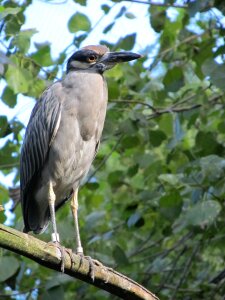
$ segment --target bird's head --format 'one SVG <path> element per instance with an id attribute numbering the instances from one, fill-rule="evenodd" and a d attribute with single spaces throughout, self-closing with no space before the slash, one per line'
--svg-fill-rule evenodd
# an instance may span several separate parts
<path id="1" fill-rule="evenodd" d="M 96 45 L 92 45 L 81 48 L 82 49 L 75 52 L 69 59 L 67 63 L 67 73 L 71 71 L 82 70 L 89 70 L 98 73 L 102 73 L 107 70 L 112 68 L 118 63 L 126 62 L 131 61 L 137 59 L 141 57 L 141 55 L 135 53 L 129 52 L 110 52 L 108 47 L 100 45 L 94 46 Z"/>

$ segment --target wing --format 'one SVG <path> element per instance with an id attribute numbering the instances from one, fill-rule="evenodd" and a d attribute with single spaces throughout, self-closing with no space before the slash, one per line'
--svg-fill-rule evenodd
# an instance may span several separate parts
<path id="1" fill-rule="evenodd" d="M 35 105 L 31 114 L 30 120 L 27 127 L 24 141 L 21 152 L 20 165 L 20 175 L 21 197 L 21 202 L 23 211 L 26 210 L 27 204 L 26 193 L 31 188 L 44 164 L 46 160 L 50 146 L 56 134 L 60 123 L 61 115 L 61 103 L 59 98 L 55 94 L 55 85 L 60 83 L 56 83 L 47 88 L 38 102 Z"/>

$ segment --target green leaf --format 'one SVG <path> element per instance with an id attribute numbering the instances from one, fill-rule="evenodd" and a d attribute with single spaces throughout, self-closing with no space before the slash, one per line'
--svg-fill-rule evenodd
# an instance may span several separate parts
<path id="1" fill-rule="evenodd" d="M 58 286 L 51 288 L 44 292 L 44 294 L 40 295 L 42 300 L 60 300 L 64 299 L 64 291 L 63 286 Z"/>
<path id="2" fill-rule="evenodd" d="M 41 44 L 35 43 L 35 45 L 38 50 L 38 51 L 32 54 L 31 57 L 32 59 L 40 65 L 43 66 L 49 66 L 53 65 L 53 61 L 51 57 L 51 52 L 50 45 L 45 43 L 43 44 Z"/>
<path id="3" fill-rule="evenodd" d="M 182 174 L 163 174 L 159 175 L 158 179 L 163 182 L 167 183 L 172 186 L 176 186 L 181 183 L 180 182 L 180 181 L 183 176 Z"/>
<path id="4" fill-rule="evenodd" d="M 174 191 L 171 193 L 161 197 L 159 202 L 160 210 L 160 211 L 163 216 L 171 221 L 178 217 L 181 211 L 183 203 L 182 199 L 180 195 L 177 191 Z"/>
<path id="5" fill-rule="evenodd" d="M 130 184 L 132 187 L 132 188 L 141 190 L 144 189 L 145 185 L 145 178 L 143 174 L 139 172 L 130 179 Z"/>
<path id="6" fill-rule="evenodd" d="M 115 17 L 114 19 L 117 19 L 121 17 L 126 11 L 127 10 L 125 6 L 122 6 L 119 12 Z"/>
<path id="7" fill-rule="evenodd" d="M 30 80 L 31 80 L 29 72 L 25 69 L 20 68 L 19 66 L 9 65 L 6 74 L 6 79 L 9 86 L 13 91 L 15 93 L 25 93 L 28 91 Z"/>
<path id="8" fill-rule="evenodd" d="M 46 87 L 46 81 L 39 78 L 37 78 L 35 79 L 35 83 L 34 85 L 30 85 L 29 88 L 29 92 L 28 92 L 30 97 L 39 98 L 42 93 Z"/>
<path id="9" fill-rule="evenodd" d="M 87 5 L 87 0 L 72 0 L 76 3 L 79 3 L 80 5 L 85 6 Z"/>
<path id="10" fill-rule="evenodd" d="M 156 147 L 160 146 L 163 141 L 167 138 L 165 133 L 163 131 L 159 130 L 150 130 L 149 133 L 150 143 L 155 147 Z"/>
<path id="11" fill-rule="evenodd" d="M 74 45 L 79 48 L 81 43 L 86 39 L 88 35 L 87 34 L 86 32 L 81 34 L 76 34 L 76 36 L 74 38 Z"/>
<path id="12" fill-rule="evenodd" d="M 12 89 L 7 86 L 6 86 L 3 91 L 2 98 L 3 102 L 9 106 L 9 107 L 14 108 L 17 103 L 17 95 L 15 94 L 14 93 Z"/>
<path id="13" fill-rule="evenodd" d="M 9 15 L 14 15 L 18 14 L 21 10 L 21 8 L 19 7 L 9 7 L 5 8 L 1 7 L 0 16 L 0 20 L 2 20 L 4 18 Z"/>
<path id="14" fill-rule="evenodd" d="M 7 117 L 5 116 L 0 116 L 0 138 L 4 137 L 6 136 L 12 132 L 8 123 Z"/>
<path id="15" fill-rule="evenodd" d="M 184 77 L 182 69 L 179 67 L 175 67 L 173 68 L 168 70 L 168 71 L 163 80 L 163 82 L 167 91 L 174 92 L 178 91 L 184 84 Z"/>
<path id="16" fill-rule="evenodd" d="M 153 163 L 155 159 L 153 155 L 148 153 L 145 153 L 141 155 L 138 153 L 135 157 L 135 162 L 137 162 L 138 163 L 140 168 L 144 168 L 143 169 L 148 167 Z"/>
<path id="17" fill-rule="evenodd" d="M 127 119 L 125 120 L 124 121 L 120 123 L 119 128 L 119 130 L 123 133 L 128 134 L 132 135 L 130 134 L 135 134 L 136 132 L 136 128 L 134 126 L 133 122 L 131 120 Z"/>
<path id="18" fill-rule="evenodd" d="M 118 265 L 128 265 L 129 263 L 128 259 L 125 253 L 121 247 L 117 245 L 116 245 L 113 250 L 113 253 L 112 253 L 115 260 Z"/>
<path id="19" fill-rule="evenodd" d="M 4 214 L 4 210 L 2 210 L 2 206 L 0 204 L 0 224 L 3 224 L 6 220 L 6 215 Z"/>
<path id="20" fill-rule="evenodd" d="M 197 12 L 201 12 L 203 8 L 207 5 L 207 2 L 205 1 L 190 1 L 188 4 L 188 12 L 190 16 L 190 17 L 194 17 Z"/>
<path id="21" fill-rule="evenodd" d="M 69 19 L 68 26 L 70 32 L 73 33 L 74 33 L 81 30 L 82 31 L 89 31 L 91 27 L 91 25 L 90 21 L 87 16 L 83 14 L 78 12 L 79 13 L 76 13 Z"/>
<path id="22" fill-rule="evenodd" d="M 136 38 L 136 33 L 134 33 L 129 35 L 128 35 L 123 38 L 120 38 L 118 42 L 117 43 L 117 48 L 120 48 L 126 50 L 131 50 L 134 46 Z"/>
<path id="23" fill-rule="evenodd" d="M 133 13 L 127 12 L 126 14 L 125 12 L 125 17 L 129 19 L 135 19 L 136 17 Z"/>
<path id="24" fill-rule="evenodd" d="M 7 188 L 4 186 L 0 184 L 0 194 L 1 204 L 3 204 L 7 202 L 8 202 L 9 194 L 8 188 Z M 4 219 L 2 218 L 6 219 L 5 218 L 4 211 L 1 210 L 1 217 L 0 224 L 3 224 L 5 220 L 3 221 L 2 219 Z"/>
<path id="25" fill-rule="evenodd" d="M 109 5 L 105 4 L 104 4 L 102 5 L 101 6 L 102 11 L 103 10 L 105 14 L 108 14 L 109 10 L 110 12 L 111 7 Z"/>
<path id="26" fill-rule="evenodd" d="M 168 17 L 165 20 L 164 29 L 160 37 L 160 51 L 162 51 L 169 48 L 169 47 L 173 47 L 177 40 L 181 30 L 183 27 L 183 18 L 187 16 L 186 15 L 185 11 L 181 10 L 178 10 L 179 14 L 176 16 L 176 20 L 172 22 L 171 21 Z"/>
<path id="27" fill-rule="evenodd" d="M 124 148 L 128 149 L 129 148 L 133 148 L 137 146 L 138 143 L 139 145 L 140 141 L 138 137 L 139 136 L 132 135 L 134 136 L 128 135 L 130 136 L 125 136 L 122 141 L 122 146 L 123 144 Z"/>
<path id="28" fill-rule="evenodd" d="M 13 45 L 17 46 L 22 53 L 26 53 L 29 49 L 30 45 L 30 40 L 33 35 L 38 32 L 38 31 L 34 29 L 30 29 L 28 30 L 24 30 L 19 32 L 14 38 L 12 42 Z"/>
<path id="29" fill-rule="evenodd" d="M 127 175 L 130 177 L 135 176 L 133 175 L 137 174 L 139 167 L 139 165 L 138 164 L 134 164 L 136 165 L 132 165 L 131 168 L 130 166 L 127 172 Z"/>
<path id="30" fill-rule="evenodd" d="M 105 34 L 111 30 L 115 24 L 115 22 L 113 22 L 111 23 L 104 28 L 103 33 Z"/>
<path id="31" fill-rule="evenodd" d="M 99 184 L 96 182 L 88 182 L 87 184 L 86 182 L 86 186 L 89 190 L 93 191 L 98 189 L 99 188 Z"/>
<path id="32" fill-rule="evenodd" d="M 202 71 L 205 76 L 209 76 L 212 83 L 221 89 L 225 91 L 225 83 L 224 85 L 225 79 L 225 64 L 220 64 L 216 63 L 213 59 L 207 59 L 203 65 L 202 66 Z"/>
<path id="33" fill-rule="evenodd" d="M 207 132 L 199 131 L 197 135 L 196 136 L 196 151 L 198 148 L 200 155 L 205 156 L 207 155 L 221 153 L 221 146 L 217 143 L 215 134 L 211 132 Z"/>
<path id="34" fill-rule="evenodd" d="M 13 36 L 20 31 L 21 27 L 24 23 L 25 22 L 25 18 L 23 12 L 20 7 L 20 11 L 17 12 L 19 13 L 14 14 L 10 14 L 9 20 L 6 21 L 8 22 L 5 22 L 5 33 L 10 36 Z"/>
<path id="35" fill-rule="evenodd" d="M 108 177 L 108 180 L 111 186 L 115 187 L 119 187 L 117 186 L 121 185 L 121 181 L 123 176 L 123 172 L 118 170 L 118 171 L 111 172 Z"/>
<path id="36" fill-rule="evenodd" d="M 62 285 L 68 282 L 72 282 L 72 280 L 68 275 L 64 274 L 56 274 L 48 280 L 45 285 L 45 289 L 48 290 L 49 290 Z"/>
<path id="37" fill-rule="evenodd" d="M 96 211 L 94 212 L 93 212 L 86 216 L 86 226 L 95 226 L 100 220 L 104 219 L 105 215 L 105 211 Z"/>
<path id="38" fill-rule="evenodd" d="M 167 138 L 172 136 L 173 134 L 173 124 L 174 120 L 172 114 L 169 114 L 165 115 L 159 118 L 159 129 L 165 133 L 167 137 Z"/>
<path id="39" fill-rule="evenodd" d="M 0 257 L 0 270 L 2 270 L 0 273 L 0 282 L 3 282 L 10 278 L 16 273 L 19 268 L 20 265 L 18 261 L 15 257 L 11 256 L 2 256 L 4 257 Z"/>
<path id="40" fill-rule="evenodd" d="M 211 181 L 217 181 L 220 177 L 224 177 L 225 165 L 225 159 L 215 155 L 211 155 L 201 158 L 200 163 L 202 172 L 201 172 L 204 179 L 206 178 L 210 180 Z"/>
<path id="41" fill-rule="evenodd" d="M 0 160 L 1 164 L 3 164 L 2 168 L 4 168 L 4 165 L 13 165 L 16 163 L 18 163 L 18 157 L 19 155 L 18 150 L 19 150 L 17 145 L 12 142 L 13 141 L 8 140 L 5 144 L 0 150 Z"/>
<path id="42" fill-rule="evenodd" d="M 166 19 L 166 10 L 165 8 L 156 6 L 150 5 L 150 23 L 152 28 L 158 33 L 162 30 L 164 29 L 164 27 Z"/>
<path id="43" fill-rule="evenodd" d="M 221 210 L 221 205 L 216 201 L 210 200 L 206 200 L 208 201 L 202 201 L 201 203 L 197 203 L 196 205 L 189 209 L 183 217 L 183 222 L 187 225 L 200 226 L 204 226 L 213 222 L 214 222 Z"/>
<path id="44" fill-rule="evenodd" d="M 16 119 L 12 119 L 14 120 L 10 122 L 10 127 L 11 129 L 14 134 L 16 140 L 17 137 L 16 137 L 24 127 L 24 126 L 21 122 Z"/>

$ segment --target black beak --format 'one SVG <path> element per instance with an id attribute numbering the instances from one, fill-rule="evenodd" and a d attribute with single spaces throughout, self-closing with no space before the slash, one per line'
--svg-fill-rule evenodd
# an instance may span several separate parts
<path id="1" fill-rule="evenodd" d="M 131 52 L 108 52 L 105 56 L 101 62 L 107 65 L 115 64 L 120 63 L 131 61 L 142 57 L 141 55 Z"/>

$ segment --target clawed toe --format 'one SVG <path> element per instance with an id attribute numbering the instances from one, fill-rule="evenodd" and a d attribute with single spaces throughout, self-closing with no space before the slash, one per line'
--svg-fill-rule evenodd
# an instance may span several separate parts
<path id="1" fill-rule="evenodd" d="M 84 264 L 83 263 L 83 260 L 86 259 L 88 260 L 89 264 L 89 273 L 92 280 L 94 283 L 95 275 L 95 265 L 99 266 L 103 266 L 103 264 L 97 260 L 95 259 L 93 259 L 89 256 L 84 256 L 84 255 L 79 253 L 78 256 L 79 254 L 81 259 L 80 261 L 80 265 Z"/>
<path id="2" fill-rule="evenodd" d="M 55 242 L 50 241 L 52 242 L 48 242 L 46 246 L 46 247 L 51 246 L 53 246 L 60 251 L 61 261 L 61 272 L 64 273 L 65 267 L 65 247 L 60 244 L 61 243 L 54 241 Z"/>
<path id="3" fill-rule="evenodd" d="M 65 273 L 64 272 L 65 268 L 65 251 L 70 257 L 71 261 L 71 265 L 72 267 L 75 263 L 74 256 L 73 258 L 73 253 L 71 249 L 68 249 L 61 245 L 59 242 L 56 241 L 52 242 L 52 241 L 47 243 L 46 247 L 51 246 L 53 246 L 60 251 L 61 261 L 61 272 Z M 83 253 L 77 253 L 80 257 L 80 261 L 79 268 L 83 263 L 85 258 L 86 259 L 87 259 L 89 263 L 89 273 L 92 280 L 94 283 L 95 275 L 95 266 L 97 266 L 105 268 L 103 264 L 99 261 L 95 259 L 93 259 L 89 256 L 84 256 Z"/>
<path id="4" fill-rule="evenodd" d="M 70 256 L 71 262 L 71 269 L 73 265 L 75 265 L 76 262 L 73 255 L 74 254 L 72 250 L 73 249 L 69 249 L 65 248 L 65 250 L 68 254 Z"/>

